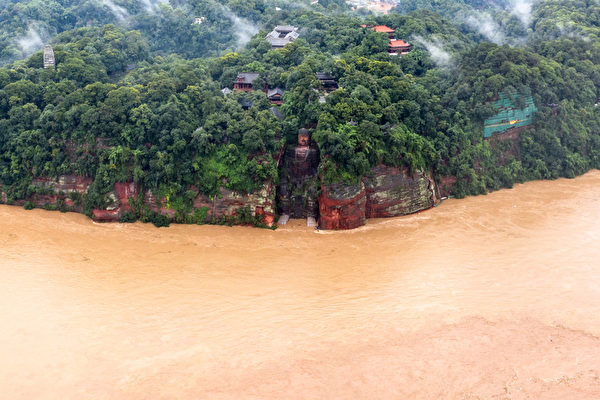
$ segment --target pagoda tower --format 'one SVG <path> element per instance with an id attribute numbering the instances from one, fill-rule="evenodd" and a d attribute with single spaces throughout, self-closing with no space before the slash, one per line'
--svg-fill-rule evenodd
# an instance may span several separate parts
<path id="1" fill-rule="evenodd" d="M 47 44 L 44 48 L 43 57 L 43 64 L 44 68 L 54 68 L 55 66 L 55 59 L 53 50 L 51 46 Z"/>

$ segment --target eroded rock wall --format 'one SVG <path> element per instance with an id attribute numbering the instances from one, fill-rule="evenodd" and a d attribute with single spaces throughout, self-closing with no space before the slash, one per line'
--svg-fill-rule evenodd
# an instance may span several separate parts
<path id="1" fill-rule="evenodd" d="M 380 218 L 406 215 L 430 208 L 438 202 L 437 188 L 430 173 L 420 172 L 411 173 L 405 168 L 399 168 L 380 165 L 373 168 L 368 176 L 364 178 L 359 185 L 338 185 L 322 186 L 319 201 L 320 217 L 319 224 L 322 229 L 352 229 L 364 225 L 367 218 Z"/>
<path id="2" fill-rule="evenodd" d="M 212 200 L 207 196 L 203 195 L 198 195 L 194 200 L 194 208 L 199 208 L 204 207 L 208 208 L 207 220 L 210 221 L 224 217 L 235 217 L 240 208 L 248 207 L 253 216 L 258 215 L 263 217 L 263 221 L 268 227 L 272 226 L 275 218 L 274 192 L 272 183 L 266 183 L 258 190 L 248 194 L 243 194 L 225 189 L 221 187 L 219 196 L 215 196 Z"/>
<path id="3" fill-rule="evenodd" d="M 129 199 L 136 200 L 139 192 L 137 185 L 132 182 L 116 182 L 114 185 L 114 190 L 107 196 L 110 203 L 106 209 L 94 209 L 92 212 L 94 220 L 100 222 L 118 222 L 124 213 L 130 211 L 131 207 L 129 203 Z"/>
<path id="4" fill-rule="evenodd" d="M 239 209 L 247 207 L 252 216 L 259 215 L 267 226 L 272 226 L 275 217 L 274 204 L 274 195 L 271 182 L 263 185 L 261 189 L 249 194 L 242 194 L 222 188 L 219 195 L 211 199 L 207 196 L 200 194 L 194 199 L 192 209 L 188 215 L 193 215 L 195 209 L 206 208 L 207 212 L 205 222 L 217 221 L 224 217 L 236 217 Z M 140 190 L 132 181 L 122 183 L 115 183 L 114 190 L 108 197 L 112 200 L 110 206 L 103 210 L 97 209 L 93 210 L 94 221 L 111 222 L 119 221 L 124 212 L 130 211 L 129 198 L 136 199 Z M 143 205 L 147 206 L 148 210 L 173 218 L 175 217 L 175 210 L 169 207 L 167 200 L 163 198 L 158 199 L 152 191 L 146 190 L 143 195 Z"/>
<path id="5" fill-rule="evenodd" d="M 432 179 L 424 172 L 416 172 L 412 174 L 405 168 L 399 168 L 380 165 L 372 168 L 370 176 L 364 178 L 367 202 L 365 214 L 367 218 L 375 218 L 392 217 L 410 214 L 432 207 L 437 201 L 435 185 Z"/>
<path id="6" fill-rule="evenodd" d="M 31 185 L 36 188 L 47 193 L 35 193 L 28 200 L 32 202 L 36 207 L 57 206 L 59 201 L 63 201 L 65 206 L 71 211 L 82 212 L 83 207 L 81 203 L 75 204 L 70 195 L 74 193 L 81 195 L 86 194 L 92 182 L 92 178 L 76 175 L 61 175 L 55 178 L 41 177 L 37 177 L 33 179 Z M 26 202 L 23 198 L 15 203 L 21 205 Z"/>
<path id="7" fill-rule="evenodd" d="M 346 185 L 342 184 L 326 185 L 322 185 L 319 200 L 319 209 L 320 213 L 319 224 L 321 228 L 338 230 L 341 229 L 353 229 L 364 225 L 366 221 L 365 211 L 367 202 L 364 184 L 362 182 L 357 185 Z"/>

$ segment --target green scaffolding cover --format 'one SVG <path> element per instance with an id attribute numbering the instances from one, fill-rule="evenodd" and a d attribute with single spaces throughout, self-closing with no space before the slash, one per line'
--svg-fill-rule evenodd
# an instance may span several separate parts
<path id="1" fill-rule="evenodd" d="M 506 96 L 503 92 L 499 92 L 499 99 L 494 103 L 494 107 L 499 113 L 485 120 L 484 125 L 484 138 L 490 137 L 495 133 L 501 134 L 512 128 L 526 126 L 532 124 L 533 120 L 533 114 L 538 110 L 535 106 L 531 95 L 526 96 L 518 95 L 514 97 L 515 100 L 520 97 L 524 99 L 526 106 L 522 109 L 518 109 L 515 105 L 512 98 Z"/>

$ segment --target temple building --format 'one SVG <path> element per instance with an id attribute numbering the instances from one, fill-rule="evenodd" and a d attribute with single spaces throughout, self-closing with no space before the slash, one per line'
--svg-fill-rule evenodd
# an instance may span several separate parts
<path id="1" fill-rule="evenodd" d="M 371 28 L 371 30 L 373 30 L 376 32 L 386 33 L 388 36 L 388 38 L 393 39 L 395 31 L 392 29 L 384 25 L 379 25 Z"/>
<path id="2" fill-rule="evenodd" d="M 272 89 L 267 90 L 267 97 L 271 104 L 277 105 L 281 105 L 283 101 L 282 97 L 284 93 L 284 90 L 280 88 L 276 88 Z"/>
<path id="3" fill-rule="evenodd" d="M 331 75 L 326 73 L 320 72 L 316 72 L 316 76 L 326 93 L 332 92 L 338 88 L 338 84 L 334 77 Z"/>
<path id="4" fill-rule="evenodd" d="M 271 43 L 272 49 L 279 49 L 284 47 L 285 45 L 294 41 L 300 36 L 297 31 L 298 27 L 282 25 L 280 26 L 276 26 L 273 31 L 266 35 L 265 39 Z"/>
<path id="5" fill-rule="evenodd" d="M 234 81 L 233 80 L 234 86 L 234 90 L 240 91 L 249 92 L 253 90 L 253 82 L 261 76 L 257 73 L 239 73 Z"/>
<path id="6" fill-rule="evenodd" d="M 44 68 L 55 68 L 55 58 L 53 50 L 51 46 L 47 44 L 44 48 L 43 55 L 43 64 Z"/>
<path id="7" fill-rule="evenodd" d="M 408 42 L 400 39 L 395 39 L 395 33 L 394 29 L 387 27 L 389 26 L 381 25 L 373 26 L 361 25 L 361 27 L 370 29 L 376 32 L 385 33 L 388 37 L 390 41 L 388 47 L 388 53 L 391 55 L 401 55 L 408 54 L 410 50 L 411 46 Z"/>
<path id="8" fill-rule="evenodd" d="M 389 55 L 396 55 L 400 54 L 401 55 L 408 54 L 410 50 L 411 45 L 407 42 L 403 40 L 399 40 L 391 39 L 388 48 Z"/>

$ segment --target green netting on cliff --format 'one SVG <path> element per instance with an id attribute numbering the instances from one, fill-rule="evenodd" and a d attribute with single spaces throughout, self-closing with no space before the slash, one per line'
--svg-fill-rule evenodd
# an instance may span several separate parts
<path id="1" fill-rule="evenodd" d="M 501 134 L 512 128 L 530 125 L 533 121 L 533 114 L 538 110 L 535 106 L 531 95 L 526 96 L 518 95 L 513 98 L 506 96 L 503 92 L 499 92 L 499 99 L 494 103 L 494 107 L 499 113 L 485 120 L 484 125 L 484 138 L 490 137 L 495 133 Z M 514 104 L 517 99 L 522 99 L 525 105 L 521 110 Z"/>

